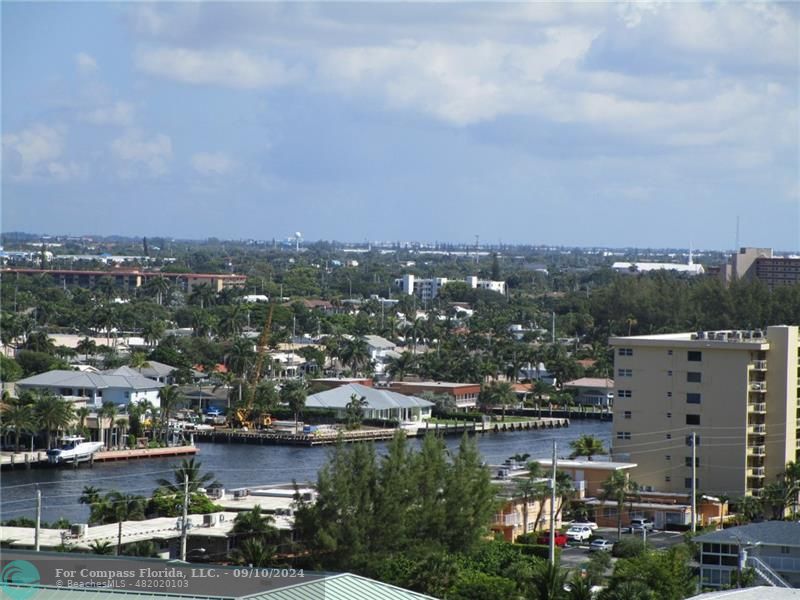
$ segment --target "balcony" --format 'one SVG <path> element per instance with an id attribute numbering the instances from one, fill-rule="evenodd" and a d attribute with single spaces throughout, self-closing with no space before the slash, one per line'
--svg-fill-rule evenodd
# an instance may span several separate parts
<path id="1" fill-rule="evenodd" d="M 750 391 L 755 392 L 763 393 L 767 391 L 766 382 L 758 381 L 754 382 L 751 382 L 749 386 Z"/>
<path id="2" fill-rule="evenodd" d="M 763 371 L 767 370 L 767 361 L 765 360 L 753 360 L 752 365 L 754 370 Z"/>
<path id="3" fill-rule="evenodd" d="M 747 496 L 757 497 L 761 497 L 763 493 L 763 487 L 748 487 L 745 494 Z"/>
<path id="4" fill-rule="evenodd" d="M 752 467 L 747 469 L 747 475 L 750 477 L 762 478 L 765 477 L 765 467 Z"/>
<path id="5" fill-rule="evenodd" d="M 748 412 L 752 413 L 761 414 L 766 413 L 766 403 L 748 403 Z"/>
<path id="6" fill-rule="evenodd" d="M 748 425 L 747 432 L 749 434 L 766 434 L 766 424 L 752 424 Z"/>
<path id="7" fill-rule="evenodd" d="M 747 447 L 747 456 L 766 456 L 766 449 L 764 445 L 752 445 Z"/>
<path id="8" fill-rule="evenodd" d="M 521 524 L 522 520 L 519 515 L 515 513 L 508 514 L 496 515 L 494 521 L 494 525 L 509 526 L 516 526 Z"/>

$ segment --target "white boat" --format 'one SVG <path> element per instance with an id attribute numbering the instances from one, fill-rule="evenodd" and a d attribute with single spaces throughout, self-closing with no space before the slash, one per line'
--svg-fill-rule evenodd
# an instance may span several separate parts
<path id="1" fill-rule="evenodd" d="M 48 461 L 52 464 L 56 464 L 88 461 L 92 455 L 105 445 L 101 442 L 87 442 L 82 436 L 65 436 L 61 438 L 61 447 L 47 450 Z"/>

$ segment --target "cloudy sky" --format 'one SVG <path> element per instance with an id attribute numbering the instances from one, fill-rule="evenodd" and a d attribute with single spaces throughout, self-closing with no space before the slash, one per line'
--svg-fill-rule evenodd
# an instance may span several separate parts
<path id="1" fill-rule="evenodd" d="M 2 229 L 47 233 L 155 235 L 270 239 L 301 230 L 307 239 L 469 241 L 474 240 L 566 245 L 734 247 L 737 214 L 741 220 L 741 244 L 800 250 L 798 90 L 800 10 L 794 4 L 626 3 L 601 4 L 365 3 L 2 3 Z"/>

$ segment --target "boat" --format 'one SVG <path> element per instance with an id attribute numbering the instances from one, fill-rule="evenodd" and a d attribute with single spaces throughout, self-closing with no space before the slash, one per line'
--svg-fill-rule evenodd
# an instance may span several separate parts
<path id="1" fill-rule="evenodd" d="M 100 450 L 105 445 L 101 442 L 87 442 L 82 436 L 65 436 L 61 438 L 61 447 L 47 450 L 48 461 L 52 464 L 57 464 L 79 462 L 84 462 L 89 460 L 93 454 Z"/>

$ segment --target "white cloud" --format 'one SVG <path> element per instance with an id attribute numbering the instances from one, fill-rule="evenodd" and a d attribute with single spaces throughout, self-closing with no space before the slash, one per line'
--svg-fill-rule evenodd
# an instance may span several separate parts
<path id="1" fill-rule="evenodd" d="M 88 169 L 75 162 L 62 160 L 64 145 L 65 130 L 61 127 L 52 127 L 42 124 L 35 124 L 27 129 L 2 135 L 3 161 L 3 172 L 14 181 L 53 180 L 64 181 L 85 177 Z"/>
<path id="2" fill-rule="evenodd" d="M 132 123 L 134 115 L 134 108 L 132 104 L 124 101 L 118 101 L 111 105 L 100 107 L 91 111 L 82 114 L 81 119 L 87 122 L 98 125 L 112 125 L 127 126 Z"/>
<path id="3" fill-rule="evenodd" d="M 129 177 L 140 171 L 153 176 L 159 176 L 167 173 L 169 163 L 172 158 L 172 143 L 170 137 L 164 134 L 156 134 L 148 139 L 140 132 L 135 130 L 130 130 L 120 137 L 112 141 L 110 147 L 113 154 L 121 163 L 120 176 Z"/>
<path id="4" fill-rule="evenodd" d="M 142 49 L 137 52 L 135 61 L 137 68 L 149 74 L 184 83 L 214 85 L 244 89 L 253 89 L 284 85 L 297 79 L 301 75 L 298 71 L 288 68 L 281 62 L 273 59 L 253 56 L 240 50 L 198 50 L 162 47 L 155 49 Z"/>
<path id="5" fill-rule="evenodd" d="M 206 153 L 203 152 L 194 154 L 191 158 L 191 164 L 194 169 L 202 175 L 210 176 L 219 175 L 224 175 L 230 172 L 235 166 L 235 162 L 225 154 L 221 153 Z"/>
<path id="6" fill-rule="evenodd" d="M 84 52 L 80 52 L 75 55 L 75 59 L 78 70 L 83 73 L 91 73 L 97 71 L 98 67 L 96 60 L 92 56 Z"/>

